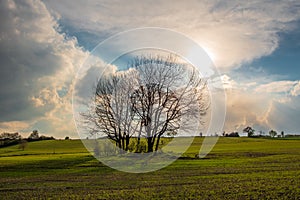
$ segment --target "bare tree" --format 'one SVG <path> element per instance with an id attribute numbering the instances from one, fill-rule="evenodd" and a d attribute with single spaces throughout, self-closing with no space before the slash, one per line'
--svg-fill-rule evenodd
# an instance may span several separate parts
<path id="1" fill-rule="evenodd" d="M 176 135 L 183 124 L 186 129 L 193 126 L 190 121 L 202 122 L 200 115 L 204 115 L 208 109 L 208 105 L 206 89 L 206 82 L 199 77 L 199 73 L 193 66 L 178 61 L 176 57 L 172 56 L 165 57 L 159 56 L 150 56 L 146 57 L 137 57 L 130 62 L 127 71 L 121 71 L 111 75 L 103 77 L 98 83 L 96 88 L 95 103 L 95 108 L 88 114 L 83 115 L 94 125 L 91 132 L 95 134 L 100 132 L 105 134 L 108 138 L 116 142 L 117 146 L 127 152 L 130 138 L 134 136 L 138 138 L 137 149 L 140 144 L 141 137 L 145 137 L 147 141 L 147 152 L 157 151 L 161 137 L 165 134 L 172 135 Z"/>
<path id="2" fill-rule="evenodd" d="M 177 131 L 181 128 L 183 123 L 186 123 L 184 127 L 187 127 L 187 123 L 183 121 L 183 117 L 189 118 L 191 120 L 198 117 L 197 113 L 205 114 L 208 104 L 204 101 L 204 92 L 206 84 L 199 76 L 196 70 L 191 66 L 177 61 L 176 57 L 170 56 L 166 58 L 157 56 L 159 57 L 138 57 L 132 62 L 130 67 L 139 72 L 138 80 L 139 84 L 139 88 L 132 93 L 132 107 L 135 113 L 141 121 L 141 128 L 139 134 L 143 134 L 147 138 L 148 152 L 152 152 L 155 145 L 155 151 L 157 151 L 161 136 L 167 133 L 177 134 Z"/>
<path id="3" fill-rule="evenodd" d="M 92 135 L 103 134 L 115 142 L 118 147 L 126 151 L 128 150 L 129 145 L 129 141 L 132 136 L 135 132 L 138 126 L 133 119 L 134 115 L 133 111 L 131 107 L 131 103 L 130 94 L 136 84 L 136 72 L 130 70 L 126 72 L 119 72 L 115 74 L 106 76 L 99 80 L 96 89 L 96 93 L 94 99 L 95 105 L 89 113 L 83 113 L 82 115 L 88 120 L 85 122 L 89 124 L 90 132 Z"/>

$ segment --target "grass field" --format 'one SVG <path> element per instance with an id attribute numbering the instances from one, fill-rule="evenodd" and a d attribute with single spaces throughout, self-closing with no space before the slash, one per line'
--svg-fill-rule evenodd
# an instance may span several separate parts
<path id="1" fill-rule="evenodd" d="M 80 140 L 68 140 L 44 141 L 28 143 L 27 148 L 23 151 L 16 146 L 0 148 L 0 199 L 300 199 L 300 139 L 270 139 L 248 138 L 220 138 L 213 150 L 205 159 L 194 158 L 198 152 L 202 142 L 202 138 L 196 138 L 193 144 L 183 156 L 171 165 L 158 171 L 141 174 L 131 174 L 114 170 L 100 163 L 86 151 Z"/>

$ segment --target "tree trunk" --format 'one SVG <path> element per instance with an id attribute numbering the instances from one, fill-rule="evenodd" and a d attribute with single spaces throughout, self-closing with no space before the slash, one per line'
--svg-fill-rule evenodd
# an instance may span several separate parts
<path id="1" fill-rule="evenodd" d="M 142 129 L 142 123 L 140 126 L 140 130 L 139 131 L 137 143 L 136 152 L 140 153 L 141 152 L 140 149 L 140 140 Z"/>
<path id="2" fill-rule="evenodd" d="M 117 141 L 119 149 L 123 148 L 122 147 L 122 143 L 121 134 L 119 132 L 119 137 Z"/>
<path id="3" fill-rule="evenodd" d="M 119 141 L 119 146 L 120 150 L 123 149 L 124 149 L 124 137 L 122 137 L 121 129 L 119 128 L 118 132 L 119 136 L 119 139 L 120 143 Z"/>
<path id="4" fill-rule="evenodd" d="M 126 134 L 125 138 L 126 136 L 125 141 L 126 144 L 125 145 L 125 151 L 128 151 L 129 141 L 130 138 L 128 134 Z"/>
<path id="5" fill-rule="evenodd" d="M 153 146 L 152 137 L 148 137 L 147 140 L 148 147 L 148 151 L 146 152 L 153 152 Z"/>
<path id="6" fill-rule="evenodd" d="M 122 140 L 122 149 L 125 150 L 125 138 L 123 136 L 121 142 Z"/>
<path id="7" fill-rule="evenodd" d="M 155 149 L 156 152 L 158 149 L 159 144 L 160 140 L 160 136 L 158 136 L 157 139 Z"/>

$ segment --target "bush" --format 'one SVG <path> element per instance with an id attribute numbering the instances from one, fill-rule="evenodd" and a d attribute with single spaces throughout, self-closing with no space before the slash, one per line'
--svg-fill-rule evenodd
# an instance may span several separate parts
<path id="1" fill-rule="evenodd" d="M 233 132 L 229 134 L 225 134 L 225 137 L 239 137 L 239 136 L 238 132 Z"/>

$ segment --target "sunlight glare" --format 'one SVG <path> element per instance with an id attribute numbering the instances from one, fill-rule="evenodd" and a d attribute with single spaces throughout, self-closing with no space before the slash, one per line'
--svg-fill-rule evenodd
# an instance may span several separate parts
<path id="1" fill-rule="evenodd" d="M 213 62 L 217 61 L 216 60 L 216 56 L 212 49 L 204 46 L 202 44 L 202 47 L 204 50 L 208 55 Z"/>

